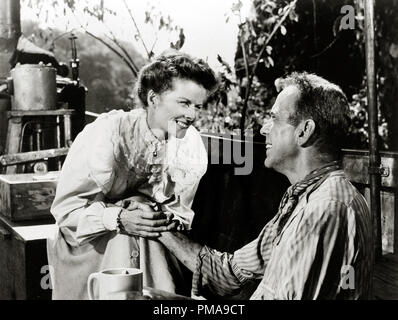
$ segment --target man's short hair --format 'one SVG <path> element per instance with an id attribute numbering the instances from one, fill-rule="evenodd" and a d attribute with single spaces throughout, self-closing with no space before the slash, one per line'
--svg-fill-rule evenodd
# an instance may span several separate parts
<path id="1" fill-rule="evenodd" d="M 300 93 L 294 112 L 289 119 L 290 123 L 295 126 L 302 120 L 307 119 L 311 119 L 315 122 L 316 126 L 313 138 L 311 140 L 320 152 L 321 155 L 326 154 L 335 158 L 341 158 L 341 149 L 344 145 L 350 123 L 350 112 L 347 98 L 340 87 L 314 74 L 310 74 L 305 72 L 299 73 L 295 72 L 278 81 L 277 88 L 281 90 L 292 85 L 298 88 Z"/>
<path id="2" fill-rule="evenodd" d="M 152 62 L 142 68 L 139 73 L 136 85 L 136 94 L 143 105 L 147 108 L 147 96 L 149 91 L 152 90 L 156 93 L 160 94 L 167 90 L 172 88 L 173 79 L 183 79 L 190 80 L 204 87 L 209 93 L 215 89 L 218 83 L 214 72 L 206 62 L 201 59 L 191 57 L 187 54 L 174 50 L 170 50 L 158 57 Z"/>

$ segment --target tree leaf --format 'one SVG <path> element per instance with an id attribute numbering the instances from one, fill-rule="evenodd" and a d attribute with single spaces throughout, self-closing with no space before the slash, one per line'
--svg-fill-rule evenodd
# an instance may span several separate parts
<path id="1" fill-rule="evenodd" d="M 394 43 L 393 42 L 390 46 L 389 52 L 392 57 L 396 59 L 398 56 L 398 45 L 397 45 Z"/>
<path id="2" fill-rule="evenodd" d="M 243 5 L 241 1 L 240 0 L 238 1 L 232 5 L 231 10 L 234 12 L 239 12 L 241 9 Z"/>
<path id="3" fill-rule="evenodd" d="M 272 58 L 273 57 L 268 56 L 267 59 L 269 63 L 272 67 L 274 66 L 274 62 Z"/>

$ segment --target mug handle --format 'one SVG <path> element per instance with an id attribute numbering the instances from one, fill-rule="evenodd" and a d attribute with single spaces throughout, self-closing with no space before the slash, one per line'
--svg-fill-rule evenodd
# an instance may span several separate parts
<path id="1" fill-rule="evenodd" d="M 89 300 L 95 300 L 94 295 L 94 280 L 98 280 L 99 273 L 97 272 L 98 273 L 93 273 L 89 275 L 87 285 L 87 289 Z"/>

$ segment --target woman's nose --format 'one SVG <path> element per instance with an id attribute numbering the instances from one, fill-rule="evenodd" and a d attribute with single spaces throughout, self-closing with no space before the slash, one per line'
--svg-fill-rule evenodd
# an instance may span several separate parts
<path id="1" fill-rule="evenodd" d="M 193 121 L 196 119 L 196 112 L 197 112 L 195 107 L 194 106 L 190 106 L 187 110 L 186 114 L 185 115 L 186 119 L 192 122 Z"/>

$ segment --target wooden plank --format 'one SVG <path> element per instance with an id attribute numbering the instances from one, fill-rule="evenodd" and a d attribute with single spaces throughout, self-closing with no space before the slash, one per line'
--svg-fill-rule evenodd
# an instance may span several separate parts
<path id="1" fill-rule="evenodd" d="M 7 113 L 8 117 L 14 117 L 33 116 L 56 116 L 69 115 L 73 115 L 77 112 L 76 111 L 72 109 L 58 109 L 54 110 L 16 110 L 8 111 Z"/>
<path id="2" fill-rule="evenodd" d="M 396 220 L 396 215 L 395 211 L 396 199 L 395 193 L 388 191 L 383 191 L 383 189 L 380 193 L 381 201 L 381 208 L 382 238 L 382 250 L 384 254 L 390 253 L 394 253 L 394 248 L 396 245 L 396 238 L 395 234 L 396 232 L 395 228 Z M 364 195 L 368 203 L 370 202 L 370 191 L 367 186 L 364 190 Z"/>
<path id="3" fill-rule="evenodd" d="M 356 153 L 345 153 L 343 159 L 343 167 L 346 174 L 350 181 L 363 184 L 369 185 L 369 176 L 368 172 L 369 162 L 369 156 L 360 154 Z M 390 154 L 382 154 L 381 161 L 381 165 L 389 170 L 388 176 L 382 176 L 381 181 L 381 186 L 384 187 L 394 188 L 398 185 L 397 181 L 398 177 L 398 156 Z"/>
<path id="4" fill-rule="evenodd" d="M 0 214 L 0 226 L 3 226 L 4 230 L 10 233 L 10 236 L 15 238 L 23 242 L 37 240 L 41 240 L 46 239 L 55 232 L 54 228 L 56 228 L 55 219 L 40 219 L 29 221 L 11 221 L 4 216 Z M 32 232 L 34 230 L 39 233 L 34 235 Z"/>
<path id="5" fill-rule="evenodd" d="M 46 224 L 42 225 L 36 225 L 26 226 L 14 227 L 15 232 L 22 238 L 26 240 L 24 241 L 29 241 L 45 239 L 51 238 L 51 236 L 55 233 L 57 229 L 57 225 L 55 224 Z"/>
<path id="6" fill-rule="evenodd" d="M 8 195 L 10 194 L 10 185 L 5 183 L 1 183 L 0 181 L 0 213 L 4 215 L 7 215 L 9 210 L 10 207 L 11 209 L 11 199 Z"/>
<path id="7" fill-rule="evenodd" d="M 35 161 L 46 158 L 52 158 L 67 155 L 69 148 L 54 148 L 56 149 L 51 149 L 36 151 L 17 153 L 0 156 L 0 165 L 5 166 L 16 164 L 30 162 Z"/>
<path id="8" fill-rule="evenodd" d="M 376 299 L 391 300 L 398 300 L 398 259 L 397 255 L 388 254 L 390 255 L 383 256 L 381 260 L 377 262 L 375 266 L 374 281 L 374 295 Z"/>
<path id="9" fill-rule="evenodd" d="M 18 153 L 20 145 L 21 137 L 22 123 L 22 119 L 17 117 L 16 118 L 10 119 L 8 123 L 8 130 L 7 135 L 6 148 L 5 153 L 7 154 Z M 6 168 L 6 173 L 8 174 L 12 174 L 17 172 L 17 166 L 10 166 Z"/>

